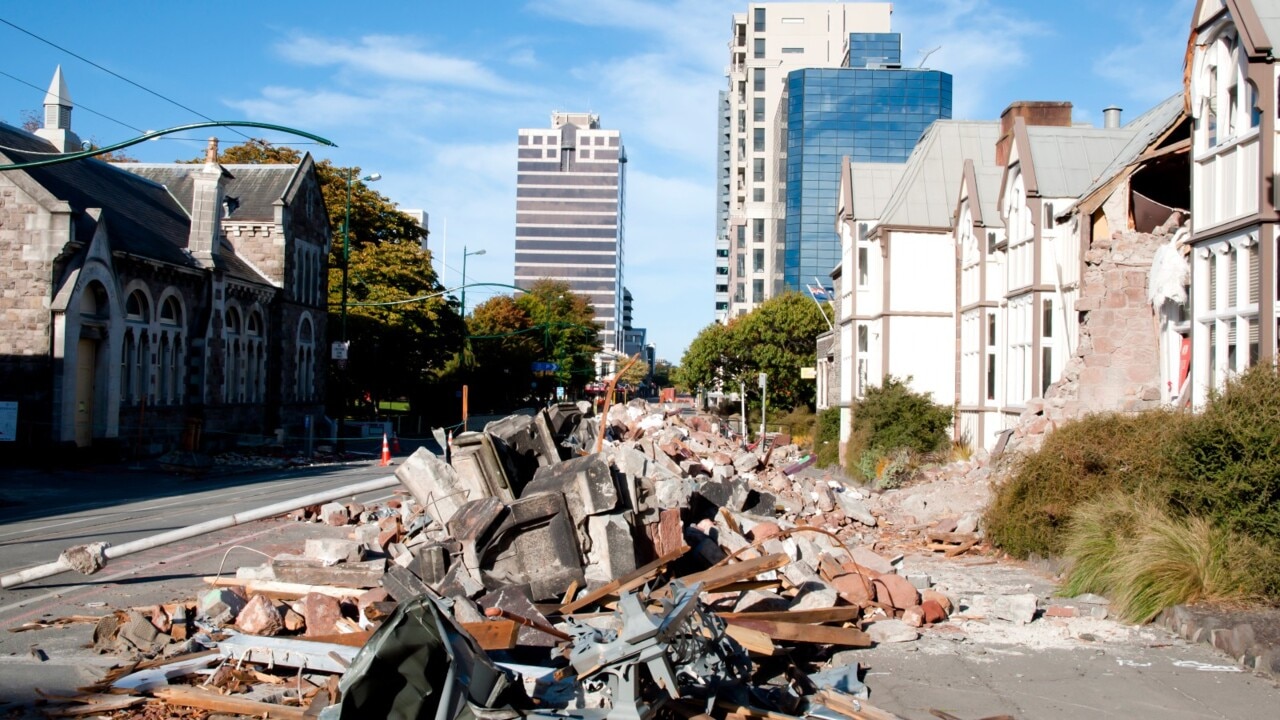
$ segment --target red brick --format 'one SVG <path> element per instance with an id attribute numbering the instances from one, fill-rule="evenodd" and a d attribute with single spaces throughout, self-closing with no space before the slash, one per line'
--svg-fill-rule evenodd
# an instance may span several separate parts
<path id="1" fill-rule="evenodd" d="M 341 616 L 341 608 L 338 600 L 332 597 L 313 592 L 307 594 L 303 600 L 306 629 L 306 636 L 337 634 L 336 623 Z"/>
<path id="2" fill-rule="evenodd" d="M 278 635 L 284 626 L 283 619 L 275 606 L 265 595 L 255 594 L 237 617 L 236 623 L 238 628 L 243 632 L 251 635 L 266 636 Z"/>

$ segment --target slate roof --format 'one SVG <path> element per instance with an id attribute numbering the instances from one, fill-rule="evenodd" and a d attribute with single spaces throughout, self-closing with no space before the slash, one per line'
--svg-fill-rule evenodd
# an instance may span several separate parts
<path id="1" fill-rule="evenodd" d="M 222 166 L 229 176 L 225 186 L 225 196 L 235 198 L 240 203 L 227 219 L 239 222 L 275 222 L 274 202 L 282 199 L 291 181 L 298 171 L 299 165 L 291 164 L 257 165 L 239 164 Z M 120 168 L 163 184 L 169 189 L 188 212 L 191 206 L 193 185 L 191 174 L 201 168 L 201 164 L 174 164 L 128 163 L 119 165 Z"/>
<path id="2" fill-rule="evenodd" d="M 879 218 L 905 168 L 904 163 L 878 163 L 862 162 L 850 164 L 852 192 L 853 212 L 852 216 L 855 220 Z"/>
<path id="3" fill-rule="evenodd" d="M 18 171 L 24 173 L 54 196 L 67 202 L 76 212 L 75 239 L 86 244 L 91 241 L 95 226 L 94 220 L 82 211 L 91 208 L 102 208 L 102 218 L 109 227 L 113 250 L 180 266 L 198 268 L 199 264 L 185 250 L 189 229 L 188 215 L 164 186 L 121 170 L 110 164 L 93 158 Z M 11 163 L 21 163 L 45 158 L 57 150 L 45 140 L 0 122 L 0 153 Z"/>
<path id="4" fill-rule="evenodd" d="M 999 135 L 999 123 L 995 121 L 938 120 L 931 124 L 919 141 L 906 162 L 901 178 L 880 216 L 881 225 L 951 229 L 953 221 L 952 217 L 966 159 L 972 159 L 978 168 L 993 162 L 996 142 Z"/>

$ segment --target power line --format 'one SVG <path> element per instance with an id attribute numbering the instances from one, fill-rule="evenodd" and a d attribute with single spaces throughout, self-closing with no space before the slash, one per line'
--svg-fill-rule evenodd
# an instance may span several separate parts
<path id="1" fill-rule="evenodd" d="M 212 118 L 123 76 L 97 63 L 32 32 L 23 28 L 4 18 L 0 18 L 0 22 L 58 50 L 78 59 L 156 97 L 161 99 L 198 116 L 209 122 L 217 122 Z M 253 138 L 233 128 L 227 128 L 247 139 Z"/>
<path id="2" fill-rule="evenodd" d="M 94 110 L 81 104 L 75 106 L 80 109 L 108 120 L 140 133 L 144 133 L 146 130 L 132 126 L 127 123 Z M 41 92 L 46 91 L 36 85 L 1 70 L 0 74 L 14 81 L 27 86 Z"/>

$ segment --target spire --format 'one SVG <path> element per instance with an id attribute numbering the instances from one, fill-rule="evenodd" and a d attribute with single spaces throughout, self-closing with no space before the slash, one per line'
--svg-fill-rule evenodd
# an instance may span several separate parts
<path id="1" fill-rule="evenodd" d="M 81 149 L 81 141 L 71 130 L 71 120 L 72 102 L 59 64 L 56 69 L 44 100 L 44 119 L 42 127 L 36 130 L 35 134 L 51 143 L 61 152 L 74 152 Z"/>
<path id="2" fill-rule="evenodd" d="M 51 105 L 65 107 L 69 110 L 73 105 L 64 79 L 62 73 L 60 64 L 55 69 L 54 75 L 44 100 L 43 104 L 47 107 Z"/>

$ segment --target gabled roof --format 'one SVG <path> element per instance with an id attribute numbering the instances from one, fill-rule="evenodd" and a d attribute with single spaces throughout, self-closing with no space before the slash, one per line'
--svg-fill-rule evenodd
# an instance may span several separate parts
<path id="1" fill-rule="evenodd" d="M 1132 140 L 1135 131 L 1127 127 L 1115 129 L 1083 127 L 1059 127 L 1034 126 L 1025 128 L 1030 158 L 1019 158 L 1024 167 L 1030 163 L 1034 172 L 1034 184 L 1028 179 L 1027 191 L 1042 197 L 1076 198 L 1083 194 Z"/>
<path id="2" fill-rule="evenodd" d="M 190 222 L 188 215 L 163 186 L 119 169 L 111 164 L 94 159 L 85 159 L 23 170 L 6 171 L 23 173 L 56 198 L 66 201 L 76 213 L 75 239 L 87 245 L 91 240 L 97 222 L 83 211 L 90 208 L 102 208 L 102 218 L 110 229 L 113 250 L 174 265 L 198 268 L 199 264 L 185 251 Z M 15 164 L 43 159 L 58 151 L 50 143 L 14 127 L 0 123 L 0 154 Z"/>
<path id="3" fill-rule="evenodd" d="M 973 173 L 969 175 L 967 170 L 964 180 L 968 185 L 969 205 L 974 221 L 989 229 L 1003 227 L 1003 220 L 999 212 L 997 200 L 999 196 L 1004 169 L 993 165 L 980 165 L 970 162 L 969 167 Z"/>
<path id="4" fill-rule="evenodd" d="M 228 175 L 224 196 L 237 199 L 238 204 L 226 219 L 235 222 L 275 222 L 275 203 L 281 200 L 301 166 L 296 164 L 266 164 L 260 165 L 239 164 L 222 166 Z M 122 163 L 118 167 L 166 186 L 189 213 L 192 201 L 192 174 L 202 168 L 201 164 Z"/>
<path id="5" fill-rule="evenodd" d="M 904 163 L 880 163 L 860 162 L 850 164 L 850 173 L 852 208 L 851 219 L 858 220 L 879 218 L 895 187 L 899 181 L 905 168 Z"/>
<path id="6" fill-rule="evenodd" d="M 880 216 L 880 224 L 889 226 L 951 229 L 953 222 L 953 213 L 966 158 L 971 159 L 980 167 L 993 161 L 995 145 L 999 134 L 999 123 L 995 121 L 938 120 L 931 124 L 917 144 L 905 164 L 902 175 Z"/>

